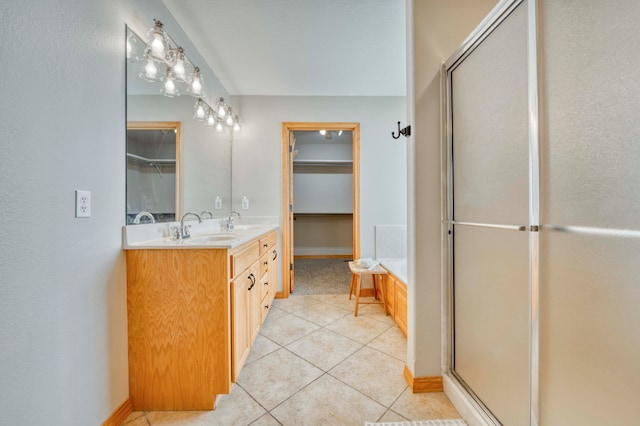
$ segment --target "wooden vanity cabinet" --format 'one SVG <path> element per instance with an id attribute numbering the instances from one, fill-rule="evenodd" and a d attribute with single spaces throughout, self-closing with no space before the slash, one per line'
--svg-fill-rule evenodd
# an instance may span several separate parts
<path id="1" fill-rule="evenodd" d="M 272 303 L 277 283 L 276 264 L 271 260 L 277 252 L 277 232 L 273 231 L 233 249 L 138 249 L 126 251 L 129 366 L 129 388 L 134 410 L 141 411 L 166 410 L 212 410 L 217 394 L 229 394 L 232 384 L 237 378 L 268 310 L 263 307 Z"/>

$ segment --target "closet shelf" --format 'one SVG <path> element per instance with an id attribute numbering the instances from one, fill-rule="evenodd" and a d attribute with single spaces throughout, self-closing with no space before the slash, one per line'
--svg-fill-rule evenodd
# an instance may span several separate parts
<path id="1" fill-rule="evenodd" d="M 352 166 L 353 162 L 352 160 L 315 160 L 295 159 L 293 162 L 294 166 Z"/>

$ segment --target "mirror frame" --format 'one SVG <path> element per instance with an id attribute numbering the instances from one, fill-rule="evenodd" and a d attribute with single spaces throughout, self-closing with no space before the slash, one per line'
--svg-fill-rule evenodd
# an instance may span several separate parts
<path id="1" fill-rule="evenodd" d="M 175 221 L 180 220 L 181 215 L 181 211 L 180 207 L 181 203 L 181 195 L 180 188 L 182 163 L 181 148 L 182 144 L 181 143 L 182 125 L 180 121 L 163 121 L 153 122 L 127 121 L 127 132 L 130 130 L 174 130 L 176 133 L 176 155 L 175 178 Z M 128 191 L 125 191 L 125 205 L 128 198 Z M 128 178 L 126 175 L 125 181 L 126 183 Z M 125 216 L 127 216 L 129 212 L 125 212 Z"/>

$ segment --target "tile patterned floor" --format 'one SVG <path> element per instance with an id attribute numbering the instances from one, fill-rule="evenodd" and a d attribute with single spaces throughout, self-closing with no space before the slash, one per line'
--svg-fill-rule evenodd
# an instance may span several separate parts
<path id="1" fill-rule="evenodd" d="M 185 426 L 236 425 L 240 426 L 301 425 L 363 425 L 365 421 L 380 422 L 457 418 L 461 417 L 443 393 L 413 394 L 408 388 L 402 374 L 406 356 L 406 338 L 391 319 L 385 315 L 381 305 L 367 305 L 361 308 L 358 317 L 353 316 L 354 306 L 346 294 L 294 296 L 286 299 L 277 299 L 255 342 L 239 377 L 230 394 L 221 397 L 215 411 L 151 412 L 133 412 L 122 424 L 128 426 Z"/>

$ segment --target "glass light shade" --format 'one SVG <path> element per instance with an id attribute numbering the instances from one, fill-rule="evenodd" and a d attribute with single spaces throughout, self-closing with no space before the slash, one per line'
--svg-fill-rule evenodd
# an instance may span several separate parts
<path id="1" fill-rule="evenodd" d="M 203 99 L 199 99 L 196 103 L 195 108 L 194 119 L 201 121 L 205 120 L 207 116 L 207 109 L 208 109 L 206 105 L 202 100 Z"/>
<path id="2" fill-rule="evenodd" d="M 155 20 L 155 24 L 153 28 L 147 33 L 147 43 L 150 47 L 151 55 L 157 58 L 164 59 L 169 49 L 169 45 L 168 40 L 163 30 L 163 25 L 161 21 Z"/>
<path id="3" fill-rule="evenodd" d="M 189 94 L 196 97 L 200 97 L 204 96 L 203 88 L 202 83 L 202 79 L 200 75 L 200 71 L 198 67 L 195 67 L 194 72 L 189 85 L 188 90 Z"/>
<path id="4" fill-rule="evenodd" d="M 216 110 L 218 117 L 223 118 L 226 116 L 227 112 L 227 108 L 228 108 L 225 102 L 224 103 L 224 98 L 221 97 L 217 103 L 215 104 L 214 109 Z"/>
<path id="5" fill-rule="evenodd" d="M 237 115 L 234 116 L 234 121 L 233 130 L 234 132 L 238 132 L 240 129 L 239 119 Z"/>
<path id="6" fill-rule="evenodd" d="M 176 59 L 172 69 L 174 73 L 176 78 L 184 81 L 186 78 L 186 71 L 184 57 L 184 53 L 182 49 L 183 48 L 179 48 L 176 54 Z"/>
<path id="7" fill-rule="evenodd" d="M 325 134 L 326 136 L 326 130 L 322 129 L 324 130 L 319 130 L 319 133 L 324 136 Z"/>
<path id="8" fill-rule="evenodd" d="M 148 57 L 147 61 L 143 70 L 139 75 L 143 79 L 150 82 L 155 82 L 160 81 L 158 68 L 156 64 L 151 57 Z"/>
<path id="9" fill-rule="evenodd" d="M 221 122 L 218 121 L 215 126 L 216 132 L 221 133 L 223 131 L 223 127 Z"/>
<path id="10" fill-rule="evenodd" d="M 234 117 L 232 113 L 232 112 L 230 107 L 225 121 L 228 126 L 233 126 L 234 122 Z"/>
<path id="11" fill-rule="evenodd" d="M 176 84 L 175 75 L 171 68 L 168 68 L 161 91 L 162 94 L 169 97 L 179 96 L 179 91 Z"/>
<path id="12" fill-rule="evenodd" d="M 206 122 L 205 125 L 207 127 L 214 127 L 216 123 L 215 117 L 215 113 L 211 110 L 210 110 L 207 116 Z"/>

